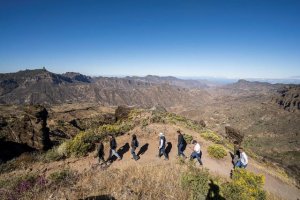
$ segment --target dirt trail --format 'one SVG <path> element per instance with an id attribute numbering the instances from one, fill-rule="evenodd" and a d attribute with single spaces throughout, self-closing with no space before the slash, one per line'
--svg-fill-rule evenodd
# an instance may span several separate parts
<path id="1" fill-rule="evenodd" d="M 123 161 L 116 161 L 112 163 L 111 167 L 116 168 L 129 167 L 132 165 L 162 165 L 166 162 L 178 162 L 176 157 L 177 155 L 177 137 L 176 130 L 179 128 L 175 126 L 168 126 L 167 128 L 163 125 L 150 125 L 153 133 L 149 134 L 143 134 L 141 130 L 137 129 L 131 132 L 136 133 L 138 137 L 140 145 L 136 152 L 137 153 L 144 144 L 148 143 L 148 148 L 138 161 L 134 161 L 131 157 L 130 150 L 123 155 Z M 284 182 L 278 178 L 270 174 L 270 169 L 265 169 L 262 167 L 256 167 L 260 165 L 255 161 L 250 158 L 249 163 L 247 170 L 257 173 L 265 175 L 266 179 L 264 189 L 281 198 L 285 199 L 296 200 L 300 198 L 300 190 L 294 186 L 290 184 Z M 200 142 L 203 154 L 202 159 L 203 163 L 203 167 L 208 168 L 210 172 L 215 175 L 219 175 L 228 179 L 230 179 L 230 173 L 232 169 L 231 158 L 229 153 L 225 158 L 221 160 L 214 159 L 209 157 L 207 152 L 207 148 L 211 143 L 203 139 L 195 132 L 185 129 L 181 129 L 183 132 L 191 135 Z M 158 134 L 160 129 L 165 133 L 167 142 L 171 142 L 172 146 L 171 150 L 169 154 L 169 160 L 165 161 L 163 157 L 159 158 L 155 156 L 158 154 Z M 125 136 L 118 137 L 117 140 L 119 147 L 124 144 L 130 141 L 131 135 L 123 135 Z M 188 145 L 184 153 L 187 157 L 191 154 L 192 150 L 192 145 Z"/>
<path id="2" fill-rule="evenodd" d="M 110 166 L 110 168 L 127 168 L 134 165 L 164 165 L 168 162 L 174 163 L 178 162 L 177 157 L 177 137 L 176 130 L 178 130 L 178 126 L 156 124 L 152 124 L 147 127 L 147 130 L 142 130 L 138 128 L 125 135 L 116 138 L 118 145 L 118 149 L 125 145 L 123 149 L 123 159 L 120 161 L 114 161 Z M 267 169 L 263 167 L 258 163 L 250 158 L 247 170 L 257 173 L 265 175 L 266 179 L 264 188 L 267 191 L 280 198 L 290 200 L 295 200 L 300 199 L 300 190 L 291 184 L 287 183 L 272 175 L 272 169 Z M 208 168 L 211 174 L 218 175 L 230 180 L 230 173 L 232 169 L 231 158 L 229 154 L 223 160 L 218 160 L 208 157 L 207 148 L 211 143 L 201 138 L 198 133 L 192 131 L 187 129 L 181 128 L 182 132 L 193 136 L 194 139 L 198 140 L 201 144 L 203 167 Z M 60 168 L 67 167 L 80 172 L 84 172 L 90 170 L 92 165 L 97 164 L 97 159 L 93 158 L 95 153 L 91 153 L 89 156 L 82 158 L 70 158 L 63 161 L 54 162 L 46 164 L 39 164 L 33 167 L 34 171 L 42 172 L 47 175 Z M 160 131 L 164 132 L 167 140 L 172 146 L 169 155 L 169 160 L 165 161 L 163 157 L 159 158 L 157 157 L 158 151 L 158 134 Z M 144 149 L 144 153 L 140 155 L 140 159 L 137 161 L 131 159 L 130 148 L 126 148 L 126 143 L 130 144 L 132 132 L 138 136 L 140 146 L 136 149 L 137 154 L 142 147 Z M 187 157 L 192 153 L 192 145 L 189 144 L 184 152 Z M 108 155 L 108 144 L 104 143 L 105 151 L 105 159 Z M 21 171 L 16 171 L 12 173 L 21 173 Z M 196 165 L 200 167 L 198 163 Z"/>

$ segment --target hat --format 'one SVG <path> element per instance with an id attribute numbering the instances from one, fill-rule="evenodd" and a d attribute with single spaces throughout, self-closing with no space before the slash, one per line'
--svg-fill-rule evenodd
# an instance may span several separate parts
<path id="1" fill-rule="evenodd" d="M 159 136 L 163 136 L 165 135 L 161 132 L 160 131 Z"/>

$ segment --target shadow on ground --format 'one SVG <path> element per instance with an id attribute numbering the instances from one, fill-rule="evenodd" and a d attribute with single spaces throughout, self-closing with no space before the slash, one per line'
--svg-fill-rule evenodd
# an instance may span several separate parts
<path id="1" fill-rule="evenodd" d="M 115 200 L 117 199 L 110 195 L 98 195 L 100 196 L 95 196 L 87 197 L 83 199 L 78 199 L 81 200 Z"/>
<path id="2" fill-rule="evenodd" d="M 143 155 L 148 149 L 149 144 L 147 143 L 142 146 L 137 154 L 137 156 Z"/>

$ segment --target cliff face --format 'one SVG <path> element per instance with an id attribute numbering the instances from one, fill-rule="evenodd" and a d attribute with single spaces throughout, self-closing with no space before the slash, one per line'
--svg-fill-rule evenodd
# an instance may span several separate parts
<path id="1" fill-rule="evenodd" d="M 280 88 L 282 89 L 277 90 L 277 94 L 274 98 L 276 103 L 277 103 L 283 108 L 286 110 L 294 112 L 300 110 L 300 86 L 294 85 L 290 85 L 292 86 L 287 86 Z"/>
<path id="2" fill-rule="evenodd" d="M 47 122 L 48 114 L 47 110 L 41 106 L 28 106 L 24 107 L 14 106 L 10 107 L 6 106 L 0 106 L 0 136 L 2 142 L 13 142 L 26 145 L 32 149 L 43 150 L 50 148 L 49 129 L 47 126 Z"/>

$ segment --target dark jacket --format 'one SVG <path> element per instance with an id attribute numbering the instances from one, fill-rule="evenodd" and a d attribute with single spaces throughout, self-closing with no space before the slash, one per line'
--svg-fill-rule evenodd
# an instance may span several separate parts
<path id="1" fill-rule="evenodd" d="M 178 137 L 178 147 L 181 143 L 183 146 L 184 142 L 184 138 L 182 134 L 179 134 Z"/>
<path id="2" fill-rule="evenodd" d="M 117 144 L 115 138 L 114 138 L 110 140 L 110 148 L 112 149 L 116 149 L 117 148 Z"/>
<path id="3" fill-rule="evenodd" d="M 137 139 L 133 140 L 131 142 L 131 147 L 133 148 L 137 148 L 138 147 L 138 143 Z"/>
<path id="4" fill-rule="evenodd" d="M 105 156 L 104 155 L 104 147 L 103 143 L 100 143 L 98 147 L 98 152 L 97 152 L 99 157 Z"/>

